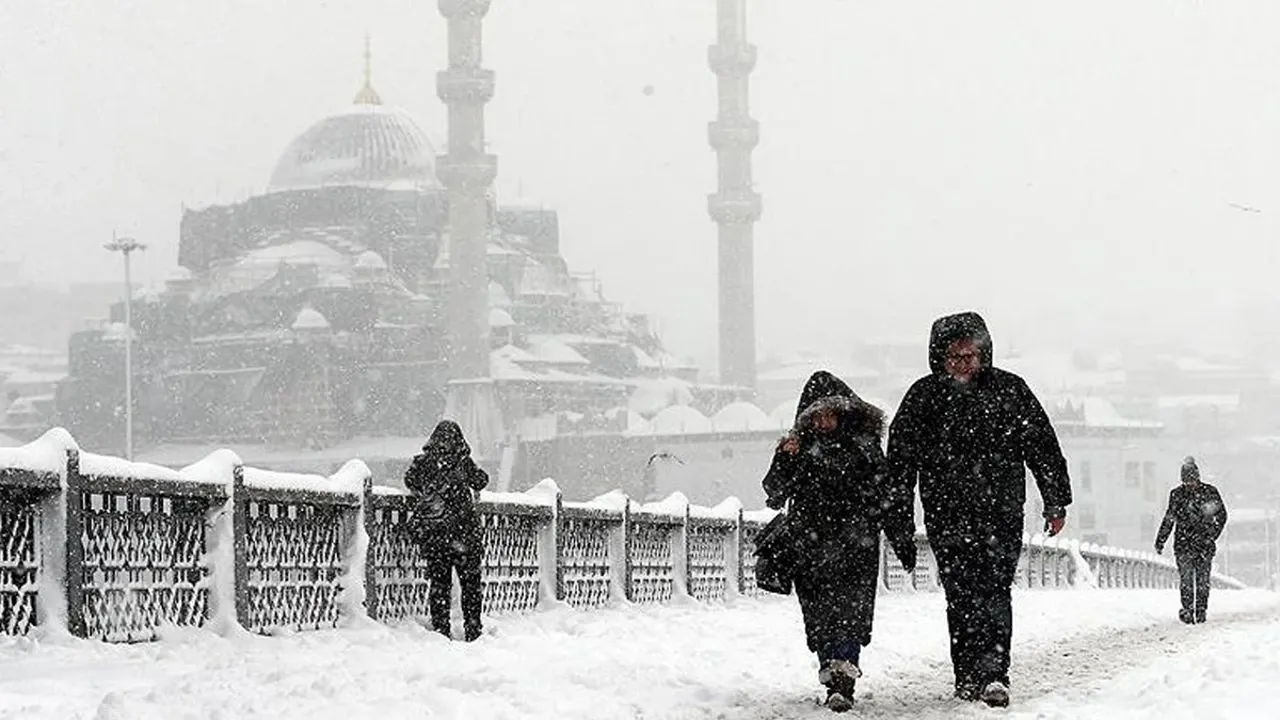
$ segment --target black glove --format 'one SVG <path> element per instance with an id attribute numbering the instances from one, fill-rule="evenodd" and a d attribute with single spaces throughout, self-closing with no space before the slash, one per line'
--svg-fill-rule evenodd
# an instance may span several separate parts
<path id="1" fill-rule="evenodd" d="M 1163 545 L 1157 542 L 1154 546 L 1155 550 L 1157 554 L 1162 554 L 1163 552 Z"/>

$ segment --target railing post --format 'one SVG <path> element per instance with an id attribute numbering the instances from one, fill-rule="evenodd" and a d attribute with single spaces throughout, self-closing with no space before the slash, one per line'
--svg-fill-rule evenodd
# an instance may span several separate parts
<path id="1" fill-rule="evenodd" d="M 623 515 L 624 549 L 624 575 L 623 584 L 625 596 L 628 601 L 634 602 L 634 590 L 633 586 L 634 530 L 631 511 L 631 503 L 629 499 L 624 505 Z"/>
<path id="2" fill-rule="evenodd" d="M 673 596 L 691 597 L 690 578 L 691 567 L 690 556 L 692 544 L 689 540 L 690 518 L 690 504 L 686 502 L 684 508 L 682 522 L 677 528 L 672 538 L 673 588 Z"/>
<path id="3" fill-rule="evenodd" d="M 745 549 L 743 545 L 743 509 L 739 505 L 736 515 L 735 528 L 733 534 L 733 541 L 736 581 L 737 594 L 742 595 L 746 593 L 745 578 Z"/>
<path id="4" fill-rule="evenodd" d="M 64 500 L 65 526 L 64 582 L 68 632 L 73 636 L 83 638 L 87 636 L 87 628 L 84 607 L 84 548 L 82 540 L 84 529 L 84 479 L 80 472 L 79 451 L 71 448 L 67 453 L 66 487 Z"/>
<path id="5" fill-rule="evenodd" d="M 249 628 L 250 613 L 248 565 L 247 553 L 248 547 L 248 502 L 242 465 L 238 464 L 233 468 L 233 478 L 231 504 L 232 512 L 232 533 L 234 564 L 234 589 L 236 621 L 243 627 Z"/>
<path id="6" fill-rule="evenodd" d="M 562 493 L 557 489 L 554 502 L 554 514 L 553 518 L 555 575 L 554 588 L 556 601 L 561 601 L 565 600 L 564 573 L 564 557 L 563 546 L 565 541 L 564 532 L 564 521 Z"/>
<path id="7" fill-rule="evenodd" d="M 628 530 L 630 499 L 624 495 L 623 504 L 618 525 L 610 529 L 608 536 L 608 551 L 610 582 L 610 601 L 620 600 L 629 601 L 628 579 L 630 571 L 628 539 Z"/>
<path id="8" fill-rule="evenodd" d="M 363 578 L 366 614 L 371 620 L 379 620 L 379 609 L 376 565 L 374 561 L 376 556 L 373 543 L 376 526 L 376 510 L 373 491 L 373 481 L 371 476 L 364 479 L 361 498 L 361 507 L 364 532 L 368 540 L 365 550 L 365 560 Z"/>

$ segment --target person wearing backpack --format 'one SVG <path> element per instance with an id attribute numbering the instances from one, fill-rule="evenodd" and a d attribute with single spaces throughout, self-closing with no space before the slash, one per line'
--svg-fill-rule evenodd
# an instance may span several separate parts
<path id="1" fill-rule="evenodd" d="M 451 638 L 450 605 L 453 573 L 456 569 L 460 586 L 465 640 L 471 643 L 482 633 L 483 588 L 481 566 L 484 551 L 482 526 L 475 505 L 475 494 L 489 483 L 488 474 L 471 459 L 471 451 L 458 424 L 445 419 L 437 425 L 420 453 L 415 456 L 404 478 L 405 487 L 413 493 L 408 525 L 428 561 L 429 567 L 429 611 L 433 630 Z"/>
<path id="2" fill-rule="evenodd" d="M 1170 534 L 1174 532 L 1174 551 L 1180 578 L 1181 608 L 1178 619 L 1187 624 L 1205 623 L 1208 600 L 1211 587 L 1212 564 L 1216 551 L 1216 542 L 1227 524 L 1228 514 L 1222 496 L 1216 487 L 1202 481 L 1200 471 L 1194 458 L 1189 456 L 1184 459 L 1180 472 L 1181 484 L 1170 492 L 1167 509 L 1154 543 L 1157 554 L 1162 552 Z"/>
<path id="3" fill-rule="evenodd" d="M 782 438 L 763 484 L 769 508 L 780 509 L 789 504 L 781 537 L 788 547 L 777 549 L 789 567 L 782 569 L 793 583 L 801 607 L 808 647 L 819 659 L 819 680 L 827 689 L 826 707 L 838 712 L 851 710 L 862 648 L 870 643 L 880 559 L 879 537 L 882 528 L 904 568 L 911 573 L 916 561 L 910 494 L 894 497 L 887 494 L 885 457 L 880 446 L 886 422 L 884 412 L 859 398 L 848 385 L 827 371 L 814 372 L 803 389 L 793 430 Z"/>

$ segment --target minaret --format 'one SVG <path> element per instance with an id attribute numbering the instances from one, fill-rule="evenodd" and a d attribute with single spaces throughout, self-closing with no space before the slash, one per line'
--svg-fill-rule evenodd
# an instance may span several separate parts
<path id="1" fill-rule="evenodd" d="M 364 85 L 354 99 L 353 104 L 360 105 L 381 105 L 382 101 L 378 93 L 373 89 L 371 81 L 371 45 L 369 36 L 366 32 L 365 38 L 364 59 Z"/>
<path id="2" fill-rule="evenodd" d="M 709 125 L 709 141 L 718 159 L 718 192 L 708 197 L 709 216 L 718 224 L 719 324 L 719 363 L 721 383 L 756 388 L 756 347 L 754 315 L 753 228 L 762 211 L 761 197 L 753 189 L 751 153 L 759 140 L 759 125 L 749 114 L 749 76 L 756 63 L 756 47 L 746 41 L 746 0 L 717 0 L 718 43 L 709 48 L 709 67 L 717 77 L 719 110 L 716 120 Z"/>
<path id="3" fill-rule="evenodd" d="M 437 176 L 448 191 L 450 283 L 446 307 L 448 320 L 448 355 L 450 386 L 447 414 L 460 423 L 478 457 L 491 459 L 501 426 L 496 408 L 490 376 L 488 325 L 488 283 L 486 263 L 488 228 L 487 193 L 497 175 L 497 157 L 485 152 L 484 106 L 494 96 L 494 73 L 482 67 L 482 23 L 492 0 L 438 0 L 439 13 L 448 21 L 448 68 L 437 74 L 437 93 L 448 109 L 448 152 L 437 159 Z"/>

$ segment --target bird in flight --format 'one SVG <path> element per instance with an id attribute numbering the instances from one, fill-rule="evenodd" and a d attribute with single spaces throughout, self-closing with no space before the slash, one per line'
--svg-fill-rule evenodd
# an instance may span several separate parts
<path id="1" fill-rule="evenodd" d="M 1246 212 L 1255 213 L 1259 213 L 1263 212 L 1260 209 L 1235 203 L 1227 203 L 1230 207 Z"/>
<path id="2" fill-rule="evenodd" d="M 677 456 L 669 452 L 663 451 L 651 455 L 647 462 L 647 466 L 651 466 L 657 460 L 673 460 L 682 465 L 685 464 L 683 460 Z"/>

